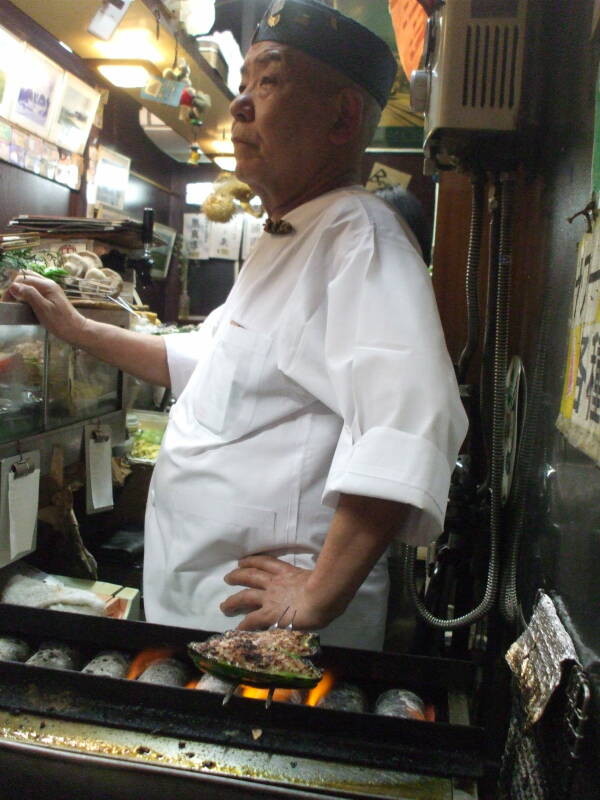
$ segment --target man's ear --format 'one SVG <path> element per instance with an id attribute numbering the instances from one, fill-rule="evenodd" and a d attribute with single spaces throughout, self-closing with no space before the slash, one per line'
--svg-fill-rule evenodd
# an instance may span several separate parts
<path id="1" fill-rule="evenodd" d="M 345 144 L 355 138 L 360 131 L 362 123 L 364 108 L 364 100 L 359 91 L 349 87 L 340 90 L 337 96 L 336 101 L 337 115 L 331 128 L 329 134 L 329 138 L 332 143 L 338 145 Z"/>

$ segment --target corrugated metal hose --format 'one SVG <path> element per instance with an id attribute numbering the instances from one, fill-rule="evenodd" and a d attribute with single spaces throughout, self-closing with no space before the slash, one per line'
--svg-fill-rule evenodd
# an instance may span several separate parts
<path id="1" fill-rule="evenodd" d="M 499 546 L 502 533 L 502 482 L 504 459 L 505 412 L 510 282 L 512 261 L 512 219 L 514 203 L 514 176 L 510 173 L 503 173 L 500 178 L 500 234 L 499 238 L 497 290 L 495 309 L 495 335 L 493 372 L 491 469 L 490 490 L 490 551 L 486 587 L 481 603 L 471 611 L 458 617 L 447 619 L 435 617 L 426 607 L 418 595 L 414 575 L 416 548 L 403 545 L 404 572 L 407 589 L 419 615 L 429 626 L 450 630 L 469 625 L 483 618 L 494 606 L 498 592 L 500 564 L 499 559 Z M 481 224 L 472 224 L 471 231 L 481 230 Z M 473 214 L 481 213 L 474 203 Z M 472 266 L 474 257 L 470 257 L 467 263 Z"/>

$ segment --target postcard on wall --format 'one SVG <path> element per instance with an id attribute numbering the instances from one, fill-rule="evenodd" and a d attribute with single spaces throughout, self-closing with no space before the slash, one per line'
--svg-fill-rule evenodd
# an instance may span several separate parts
<path id="1" fill-rule="evenodd" d="M 9 161 L 10 147 L 12 140 L 12 128 L 8 123 L 0 122 L 0 160 Z"/>
<path id="2" fill-rule="evenodd" d="M 42 156 L 40 174 L 50 179 L 54 180 L 59 158 L 59 152 L 57 147 L 46 142 L 44 142 Z"/>
<path id="3" fill-rule="evenodd" d="M 13 129 L 9 155 L 9 161 L 21 167 L 25 167 L 25 162 L 27 146 L 27 135 L 20 131 Z"/>
<path id="4" fill-rule="evenodd" d="M 83 164 L 82 157 L 64 150 L 59 150 L 59 158 L 54 179 L 58 182 L 66 185 L 75 190 L 79 189 L 80 185 L 80 177 Z"/>
<path id="5" fill-rule="evenodd" d="M 0 28 L 0 117 L 8 118 L 11 103 L 18 75 L 21 68 L 20 61 L 25 48 L 25 43 L 15 37 L 3 28 Z"/>
<path id="6" fill-rule="evenodd" d="M 101 145 L 98 149 L 98 156 L 96 168 L 96 184 L 95 203 L 108 205 L 118 209 L 123 209 L 125 202 L 125 196 L 129 180 L 130 159 Z"/>
<path id="7" fill-rule="evenodd" d="M 30 171 L 39 174 L 41 170 L 41 163 L 44 143 L 42 139 L 34 135 L 29 135 L 27 138 L 27 147 L 25 163 L 25 168 Z"/>
<path id="8" fill-rule="evenodd" d="M 10 112 L 10 120 L 24 128 L 47 139 L 63 77 L 63 70 L 36 50 L 28 46 L 24 52 Z"/>
<path id="9" fill-rule="evenodd" d="M 85 83 L 69 73 L 65 73 L 61 91 L 57 105 L 57 111 L 48 137 L 60 147 L 78 154 L 83 153 L 96 113 L 100 97 L 100 93 Z"/>

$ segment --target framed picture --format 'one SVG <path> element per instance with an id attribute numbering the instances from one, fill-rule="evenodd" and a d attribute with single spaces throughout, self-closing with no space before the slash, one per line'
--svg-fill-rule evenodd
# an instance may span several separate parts
<path id="1" fill-rule="evenodd" d="M 173 250 L 177 234 L 176 230 L 168 226 L 155 222 L 153 228 L 154 235 L 160 237 L 165 244 L 158 246 L 154 246 L 151 251 L 151 255 L 154 263 L 150 271 L 151 277 L 157 279 L 165 279 L 167 276 Z"/>
<path id="2" fill-rule="evenodd" d="M 22 57 L 13 97 L 10 114 L 11 121 L 31 132 L 47 139 L 63 77 L 63 70 L 36 50 L 27 45 Z"/>
<path id="3" fill-rule="evenodd" d="M 49 139 L 62 148 L 78 154 L 83 153 L 96 113 L 101 94 L 85 83 L 69 73 L 65 73 L 54 119 L 49 134 Z"/>
<path id="4" fill-rule="evenodd" d="M 123 210 L 125 197 L 129 179 L 130 159 L 101 145 L 98 149 L 98 153 L 95 176 L 96 182 L 96 190 L 95 203 L 106 205 Z"/>
<path id="5" fill-rule="evenodd" d="M 19 72 L 21 59 L 25 48 L 25 43 L 15 37 L 3 28 L 0 28 L 0 117 L 8 118 L 12 100 L 14 93 Z"/>

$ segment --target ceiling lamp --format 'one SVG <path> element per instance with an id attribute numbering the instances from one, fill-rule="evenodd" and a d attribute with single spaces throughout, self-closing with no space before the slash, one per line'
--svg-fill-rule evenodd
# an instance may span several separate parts
<path id="1" fill-rule="evenodd" d="M 230 172 L 234 172 L 236 168 L 236 160 L 234 156 L 228 155 L 219 155 L 213 157 L 213 162 L 223 170 Z"/>
<path id="2" fill-rule="evenodd" d="M 139 59 L 90 59 L 89 61 L 108 82 L 117 87 L 127 89 L 144 87 L 151 78 L 160 77 L 160 72 L 152 62 Z"/>

